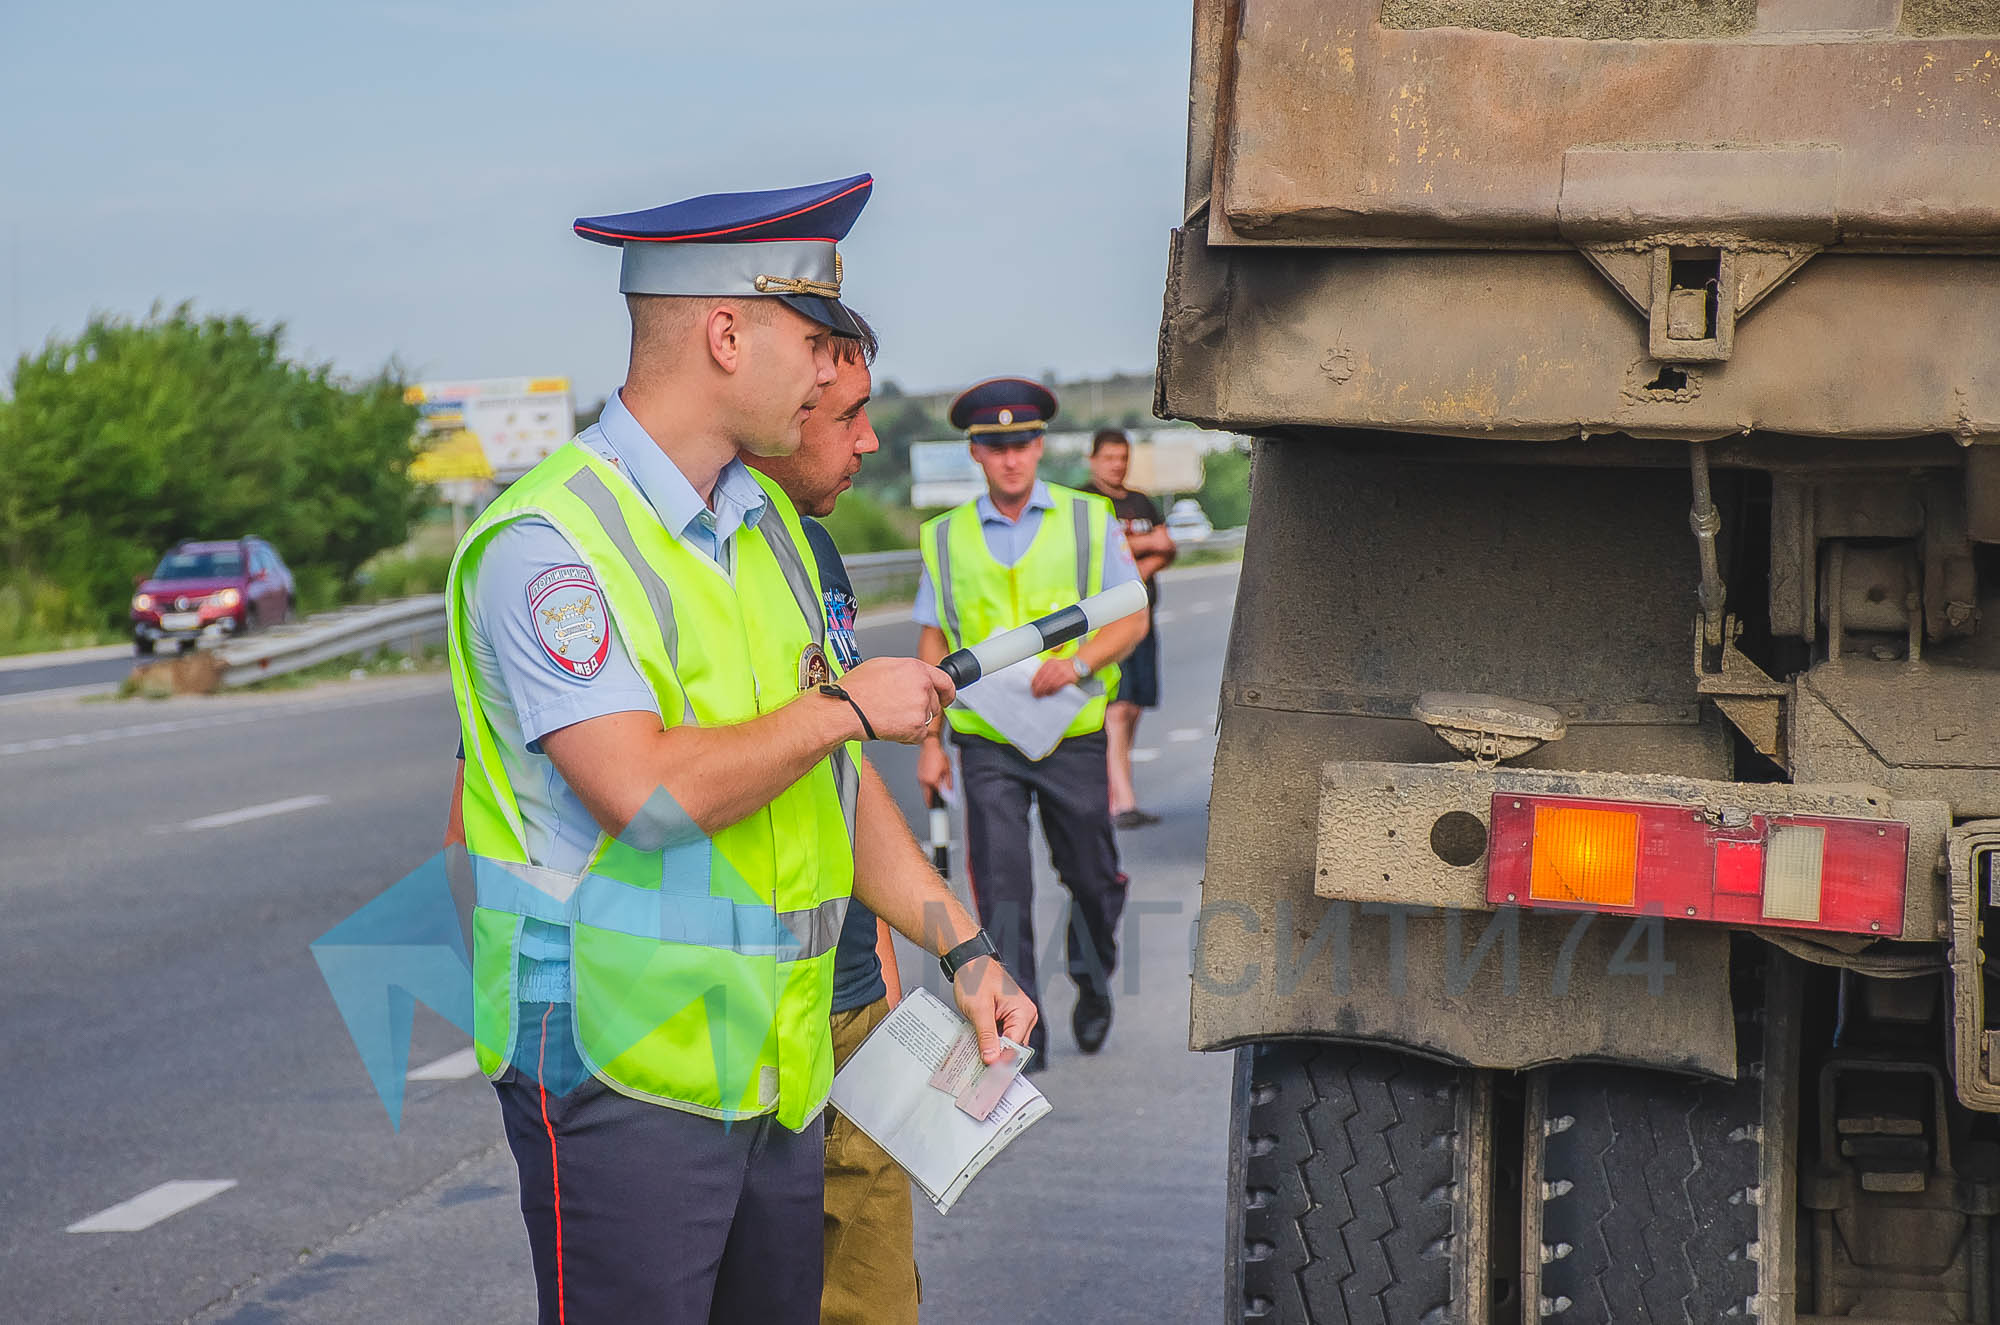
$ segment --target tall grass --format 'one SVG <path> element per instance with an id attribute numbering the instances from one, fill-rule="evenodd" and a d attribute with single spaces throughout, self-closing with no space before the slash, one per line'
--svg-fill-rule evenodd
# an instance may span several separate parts
<path id="1" fill-rule="evenodd" d="M 107 627 L 70 592 L 44 578 L 21 572 L 0 577 L 0 656 L 63 649 L 113 642 L 126 637 L 124 632 Z"/>

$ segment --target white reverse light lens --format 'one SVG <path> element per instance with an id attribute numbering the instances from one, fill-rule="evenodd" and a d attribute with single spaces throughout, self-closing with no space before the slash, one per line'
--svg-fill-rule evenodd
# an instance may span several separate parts
<path id="1" fill-rule="evenodd" d="M 1821 892 L 1825 829 L 1818 826 L 1780 824 L 1772 828 L 1766 849 L 1762 910 L 1763 918 L 1815 923 L 1821 919 Z"/>

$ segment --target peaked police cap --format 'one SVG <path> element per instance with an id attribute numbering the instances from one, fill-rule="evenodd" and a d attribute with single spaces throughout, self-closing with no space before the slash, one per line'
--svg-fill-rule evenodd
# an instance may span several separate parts
<path id="1" fill-rule="evenodd" d="M 961 393 L 954 401 L 948 414 L 951 425 L 966 432 L 971 441 L 999 445 L 1029 441 L 1045 432 L 1047 423 L 1055 417 L 1058 407 L 1055 395 L 1040 383 L 1017 377 L 999 377 L 980 382 Z"/>
<path id="2" fill-rule="evenodd" d="M 860 336 L 860 325 L 840 301 L 842 270 L 836 244 L 847 234 L 872 193 L 872 175 L 863 175 L 795 188 L 705 195 L 645 210 L 577 219 L 572 228 L 581 238 L 622 248 L 621 293 L 719 297 L 761 295 L 779 298 L 805 316 L 846 336 Z"/>

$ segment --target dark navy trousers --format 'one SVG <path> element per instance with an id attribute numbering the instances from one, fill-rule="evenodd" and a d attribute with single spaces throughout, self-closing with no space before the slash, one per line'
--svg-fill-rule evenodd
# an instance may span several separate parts
<path id="1" fill-rule="evenodd" d="M 980 921 L 994 940 L 1004 964 L 1039 1006 L 1034 934 L 1030 806 L 1037 805 L 1056 873 L 1072 899 L 1066 950 L 1068 972 L 1079 988 L 1108 994 L 1117 959 L 1116 932 L 1125 902 L 1109 810 L 1105 736 L 1100 732 L 1064 739 L 1044 760 L 1030 761 L 1011 745 L 956 733 L 953 739 L 959 751 L 967 818 L 969 868 Z M 1045 1018 L 1034 1031 L 1037 1053 L 1045 1053 Z"/>
<path id="2" fill-rule="evenodd" d="M 518 1173 L 543 1325 L 814 1325 L 819 1319 L 822 1271 L 823 1116 L 802 1133 L 792 1133 L 770 1116 L 732 1124 L 632 1099 L 591 1078 L 562 1096 L 544 1089 L 533 1074 L 512 1067 L 495 1084 Z M 524 1005 L 523 1040 L 542 1036 L 541 1005 Z M 516 1061 L 534 1063 L 538 1055 L 525 1051 Z"/>

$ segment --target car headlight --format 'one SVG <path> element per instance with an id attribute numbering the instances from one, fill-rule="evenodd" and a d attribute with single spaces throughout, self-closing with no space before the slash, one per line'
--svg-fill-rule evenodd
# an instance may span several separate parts
<path id="1" fill-rule="evenodd" d="M 132 600 L 132 606 L 133 610 L 142 612 L 149 611 L 153 608 L 153 597 L 149 594 L 139 593 Z"/>
<path id="2" fill-rule="evenodd" d="M 240 603 L 242 597 L 240 591 L 232 587 L 223 589 L 214 594 L 211 601 L 214 605 L 225 608 L 233 608 Z"/>

